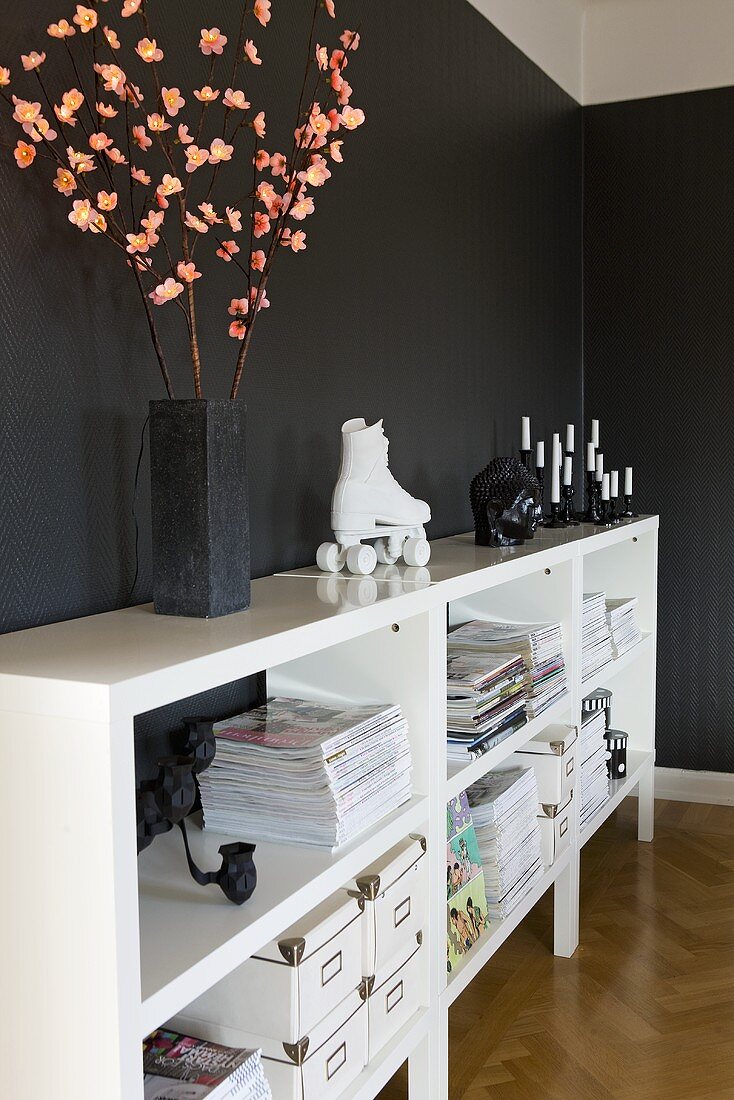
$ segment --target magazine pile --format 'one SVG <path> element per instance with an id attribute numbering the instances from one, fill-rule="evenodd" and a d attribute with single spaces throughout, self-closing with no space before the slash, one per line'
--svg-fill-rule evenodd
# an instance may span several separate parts
<path id="1" fill-rule="evenodd" d="M 272 1100 L 272 1094 L 262 1068 L 260 1051 L 227 1047 L 160 1028 L 148 1036 L 143 1045 L 144 1100 L 248 1100 Z"/>
<path id="2" fill-rule="evenodd" d="M 487 926 L 485 887 L 482 864 L 466 792 L 462 792 L 447 804 L 447 972 L 452 973 L 461 963 L 485 930 Z"/>
<path id="3" fill-rule="evenodd" d="M 497 656 L 450 652 L 447 663 L 447 735 L 449 759 L 465 760 L 482 754 L 525 724 L 527 691 L 526 684 L 527 668 L 519 654 Z"/>
<path id="4" fill-rule="evenodd" d="M 204 827 L 250 840 L 280 841 L 335 849 L 364 831 L 411 798 L 412 765 L 407 724 L 399 705 L 352 705 L 339 707 L 291 698 L 274 698 L 258 708 L 215 724 L 216 754 L 210 767 L 199 775 Z"/>
<path id="5" fill-rule="evenodd" d="M 635 612 L 638 602 L 637 597 L 606 600 L 606 615 L 611 635 L 614 659 L 617 658 L 632 648 L 642 640 L 642 634 L 637 624 Z"/>
<path id="6" fill-rule="evenodd" d="M 584 593 L 583 600 L 582 625 L 582 680 L 586 680 L 602 669 L 613 660 L 612 640 L 607 618 L 605 592 L 600 592 Z"/>
<path id="7" fill-rule="evenodd" d="M 533 887 L 544 871 L 541 849 L 541 835 L 538 823 L 538 790 L 534 768 L 513 768 L 491 772 L 469 788 L 467 792 L 484 871 L 488 916 L 497 920 L 506 918 Z"/>
<path id="8" fill-rule="evenodd" d="M 450 632 L 447 642 L 448 653 L 483 658 L 507 659 L 519 656 L 525 663 L 527 670 L 525 685 L 527 693 L 525 708 L 529 719 L 536 717 L 567 693 L 567 683 L 563 650 L 561 627 L 559 623 L 516 623 L 501 621 L 474 620 Z"/>
<path id="9" fill-rule="evenodd" d="M 609 785 L 607 761 L 610 756 L 605 738 L 606 727 L 605 723 L 606 713 L 604 709 L 588 712 L 582 725 L 579 740 L 578 754 L 580 761 L 580 819 L 581 827 L 605 803 L 609 796 Z"/>

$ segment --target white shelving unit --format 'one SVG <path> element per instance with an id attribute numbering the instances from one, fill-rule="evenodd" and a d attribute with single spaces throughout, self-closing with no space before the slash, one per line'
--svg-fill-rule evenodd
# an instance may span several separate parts
<path id="1" fill-rule="evenodd" d="M 344 1100 L 371 1100 L 407 1057 L 412 1100 L 445 1100 L 448 1089 L 448 1009 L 546 890 L 554 885 L 555 953 L 570 957 L 578 944 L 578 894 L 581 848 L 626 795 L 638 790 L 640 840 L 652 840 L 655 689 L 657 517 L 644 517 L 607 529 L 584 526 L 539 534 L 524 546 L 498 550 L 475 547 L 471 534 L 433 542 L 429 570 L 380 566 L 374 577 L 323 576 L 311 568 L 254 581 L 251 610 L 212 622 L 164 618 L 143 606 L 0 637 L 0 719 L 6 780 L 1 812 L 6 896 L 2 911 L 3 988 L 13 1016 L 3 1030 L 10 1095 L 30 1100 L 97 1100 L 142 1100 L 141 1040 L 410 832 L 426 835 L 431 889 L 424 935 L 426 965 L 424 1005 L 344 1093 Z M 216 890 L 202 890 L 189 879 L 178 835 L 167 834 L 136 858 L 134 744 L 135 715 L 264 670 L 270 691 L 323 700 L 398 701 L 409 719 L 415 792 L 409 803 L 336 854 L 287 845 L 257 844 L 258 887 L 243 907 L 230 906 Z M 496 923 L 448 978 L 445 966 L 445 803 L 551 722 L 579 722 L 582 696 L 602 684 L 615 691 L 614 725 L 629 732 L 629 773 L 583 831 L 574 822 L 571 844 L 509 919 Z M 562 622 L 571 689 L 568 697 L 476 762 L 447 766 L 445 743 L 446 625 L 482 615 Z M 633 651 L 581 685 L 581 593 L 604 588 L 610 596 L 638 595 L 643 640 Z M 211 867 L 223 838 L 191 828 L 194 854 Z M 43 1056 L 37 1055 L 39 1026 L 43 1035 Z"/>

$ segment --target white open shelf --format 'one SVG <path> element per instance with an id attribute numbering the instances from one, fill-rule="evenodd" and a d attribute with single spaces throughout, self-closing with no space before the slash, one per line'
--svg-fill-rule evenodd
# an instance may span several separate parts
<path id="1" fill-rule="evenodd" d="M 319 575 L 312 568 L 253 581 L 251 610 L 213 621 L 166 618 L 143 606 L 0 637 L 0 724 L 5 734 L 5 772 L 15 777 L 4 794 L 3 867 L 14 885 L 12 904 L 4 907 L 4 941 L 11 944 L 3 977 L 13 1014 L 9 1094 L 35 1100 L 61 1095 L 96 1100 L 103 1080 L 105 1100 L 143 1100 L 141 1037 L 173 1016 L 409 833 L 426 835 L 430 889 L 424 930 L 425 992 L 421 1009 L 344 1094 L 343 1100 L 372 1100 L 402 1061 L 409 1059 L 411 1100 L 446 1100 L 448 1089 L 448 1008 L 549 887 L 554 886 L 555 953 L 570 956 L 578 944 L 578 888 L 581 847 L 627 794 L 639 790 L 640 839 L 651 839 L 654 753 L 657 518 L 644 517 L 607 529 L 541 530 L 532 542 L 499 550 L 477 547 L 469 534 L 433 542 L 428 574 L 385 569 L 372 585 Z M 189 879 L 178 829 L 156 840 L 138 859 L 136 850 L 134 716 L 261 671 L 268 672 L 268 689 L 319 699 L 400 701 L 409 723 L 415 795 L 410 802 L 337 853 L 261 842 L 255 852 L 258 886 L 244 907 L 230 906 L 213 887 L 202 890 Z M 615 693 L 614 725 L 629 731 L 629 773 L 583 831 L 573 822 L 570 846 L 507 920 L 495 923 L 446 982 L 445 803 L 553 721 L 580 722 L 581 697 L 612 679 Z M 486 615 L 530 621 L 561 620 L 570 695 L 475 762 L 446 765 L 446 624 Z M 581 594 L 603 589 L 612 597 L 637 595 L 643 640 L 635 649 L 581 685 Z M 222 838 L 191 827 L 192 848 L 203 866 L 216 867 Z M 27 1024 L 41 1006 L 54 1057 L 38 1059 L 36 1034 Z M 79 1063 L 79 1035 L 95 1035 Z M 23 821 L 23 845 L 17 844 L 16 822 Z"/>
<path id="2" fill-rule="evenodd" d="M 600 687 L 606 686 L 622 671 L 639 659 L 650 653 L 654 648 L 654 638 L 652 634 L 643 632 L 643 636 L 640 642 L 618 658 L 610 662 L 601 669 L 581 683 L 582 697 L 587 696 Z"/>

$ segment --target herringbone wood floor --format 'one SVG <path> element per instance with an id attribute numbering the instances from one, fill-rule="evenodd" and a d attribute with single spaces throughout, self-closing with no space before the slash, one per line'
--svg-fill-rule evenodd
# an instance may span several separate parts
<path id="1" fill-rule="evenodd" d="M 657 802 L 655 840 L 652 845 L 636 843 L 636 802 L 629 798 L 583 850 L 581 944 L 572 960 L 552 956 L 552 909 L 550 892 L 454 1005 L 450 1023 L 450 1100 L 724 1100 L 734 1100 L 734 808 Z M 403 1070 L 382 1093 L 379 1100 L 405 1100 L 407 1078 Z"/>

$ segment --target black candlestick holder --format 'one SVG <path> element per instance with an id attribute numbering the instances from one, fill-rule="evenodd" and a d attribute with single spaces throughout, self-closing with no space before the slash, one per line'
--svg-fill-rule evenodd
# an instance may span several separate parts
<path id="1" fill-rule="evenodd" d="M 575 526 L 579 525 L 574 513 L 572 506 L 572 501 L 574 494 L 574 489 L 573 485 L 563 485 L 562 490 L 563 502 L 561 506 L 561 518 L 566 526 Z"/>
<path id="2" fill-rule="evenodd" d="M 253 856 L 256 846 L 250 843 L 234 842 L 220 846 L 219 853 L 222 858 L 221 866 L 217 871 L 205 872 L 200 869 L 193 859 L 190 849 L 185 820 L 177 823 L 182 834 L 190 874 L 199 885 L 203 886 L 217 884 L 230 902 L 239 905 L 243 904 L 253 893 L 257 882 L 257 874 Z"/>
<path id="3" fill-rule="evenodd" d="M 529 470 L 531 469 L 531 450 L 520 449 L 520 452 L 522 464 Z"/>
<path id="4" fill-rule="evenodd" d="M 612 498 L 609 503 L 608 521 L 612 525 L 618 524 L 621 520 L 621 516 L 617 512 L 617 498 Z"/>
<path id="5" fill-rule="evenodd" d="M 596 526 L 606 527 L 611 526 L 611 521 L 608 514 L 609 508 L 609 502 L 602 499 L 600 499 L 598 508 L 599 512 L 599 517 L 596 522 Z"/>
<path id="6" fill-rule="evenodd" d="M 596 483 L 594 471 L 589 471 L 587 474 L 587 510 L 583 517 L 584 522 L 596 524 L 599 518 L 599 502 L 601 487 L 600 483 Z M 598 492 L 597 485 L 599 486 Z"/>
<path id="7" fill-rule="evenodd" d="M 538 526 L 543 526 L 545 522 L 544 511 L 544 467 L 536 466 L 536 476 L 539 486 L 539 499 L 536 504 L 536 521 Z"/>
<path id="8" fill-rule="evenodd" d="M 558 529 L 568 527 L 561 517 L 561 506 L 559 502 L 551 502 L 550 507 L 550 515 L 546 516 L 545 523 L 546 528 L 553 529 Z"/>
<path id="9" fill-rule="evenodd" d="M 625 508 L 621 515 L 621 518 L 637 518 L 638 514 L 633 512 L 631 509 L 632 496 L 624 493 L 624 498 Z"/>

